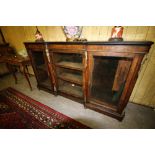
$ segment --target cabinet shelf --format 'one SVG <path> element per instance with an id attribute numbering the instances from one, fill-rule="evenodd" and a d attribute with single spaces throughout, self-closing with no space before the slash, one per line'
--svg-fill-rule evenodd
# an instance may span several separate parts
<path id="1" fill-rule="evenodd" d="M 65 82 L 62 82 L 59 86 L 59 91 L 72 96 L 79 98 L 83 98 L 83 92 L 81 87 Z"/>
<path id="2" fill-rule="evenodd" d="M 67 68 L 75 70 L 79 70 L 82 71 L 83 70 L 83 66 L 82 63 L 74 62 L 64 61 L 62 61 L 55 64 L 55 65 L 59 67 Z"/>
<path id="3" fill-rule="evenodd" d="M 66 73 L 64 72 L 59 75 L 58 76 L 60 79 L 73 83 L 80 85 L 82 85 L 82 75 L 75 74 L 71 73 Z"/>

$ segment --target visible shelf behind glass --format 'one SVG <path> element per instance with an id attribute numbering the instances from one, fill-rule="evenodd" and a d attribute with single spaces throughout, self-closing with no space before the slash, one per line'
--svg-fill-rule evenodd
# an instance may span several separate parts
<path id="1" fill-rule="evenodd" d="M 66 68 L 78 70 L 82 70 L 83 68 L 83 67 L 82 63 L 74 62 L 65 61 L 61 61 L 61 62 L 56 63 L 56 66 Z"/>
<path id="2" fill-rule="evenodd" d="M 72 53 L 56 53 L 56 51 L 53 55 L 54 59 L 54 62 L 56 66 L 65 68 L 79 70 L 83 70 L 82 58 L 83 60 L 82 54 Z"/>
<path id="3" fill-rule="evenodd" d="M 83 98 L 83 94 L 82 87 L 76 86 L 78 85 L 72 84 L 64 81 L 60 81 L 59 79 L 59 91 L 70 95 L 75 96 L 73 97 Z"/>
<path id="4" fill-rule="evenodd" d="M 60 79 L 75 83 L 81 85 L 82 85 L 82 75 L 75 74 L 71 73 L 64 72 L 59 75 L 58 76 Z"/>

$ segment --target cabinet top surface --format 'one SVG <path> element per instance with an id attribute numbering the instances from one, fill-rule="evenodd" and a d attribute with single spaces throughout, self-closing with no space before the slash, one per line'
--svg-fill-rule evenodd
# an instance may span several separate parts
<path id="1" fill-rule="evenodd" d="M 84 42 L 80 41 L 72 42 L 60 41 L 62 42 L 58 41 L 53 41 L 55 42 L 24 42 L 24 44 L 56 44 L 71 45 L 136 45 L 149 46 L 153 44 L 155 42 L 149 41 L 125 41 L 117 42 L 115 41 L 116 42 L 104 41 L 100 42 L 102 41 L 86 41 Z"/>

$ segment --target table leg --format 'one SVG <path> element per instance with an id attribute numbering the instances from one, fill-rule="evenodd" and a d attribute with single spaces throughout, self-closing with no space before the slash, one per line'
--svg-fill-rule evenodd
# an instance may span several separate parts
<path id="1" fill-rule="evenodd" d="M 27 79 L 30 89 L 32 90 L 32 87 L 28 77 L 26 71 L 26 66 L 27 65 L 23 66 L 23 71 L 26 79 Z"/>
<path id="2" fill-rule="evenodd" d="M 12 67 L 12 66 L 7 63 L 6 65 L 10 73 L 11 72 L 12 73 L 15 80 L 16 85 L 17 83 L 17 78 L 15 73 Z"/>
<path id="3" fill-rule="evenodd" d="M 19 65 L 19 70 L 22 75 L 24 73 L 20 70 L 22 69 L 21 66 L 21 65 Z"/>
<path id="4" fill-rule="evenodd" d="M 26 69 L 29 76 L 30 78 L 30 72 L 29 74 L 28 66 L 26 64 Z"/>

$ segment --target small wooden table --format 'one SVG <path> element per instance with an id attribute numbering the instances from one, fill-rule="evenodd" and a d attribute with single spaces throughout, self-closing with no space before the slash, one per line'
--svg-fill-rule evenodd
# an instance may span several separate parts
<path id="1" fill-rule="evenodd" d="M 17 66 L 18 67 L 23 68 L 23 72 L 26 79 L 28 83 L 31 90 L 32 90 L 32 87 L 29 79 L 28 74 L 30 75 L 28 71 L 28 67 L 27 66 L 31 65 L 30 59 L 28 57 L 24 58 L 25 57 L 18 56 L 14 55 L 16 56 L 4 56 L 0 57 L 0 62 L 6 63 L 8 70 L 12 73 L 15 80 L 16 85 L 17 83 L 17 78 L 15 72 L 13 68 L 13 66 Z"/>

